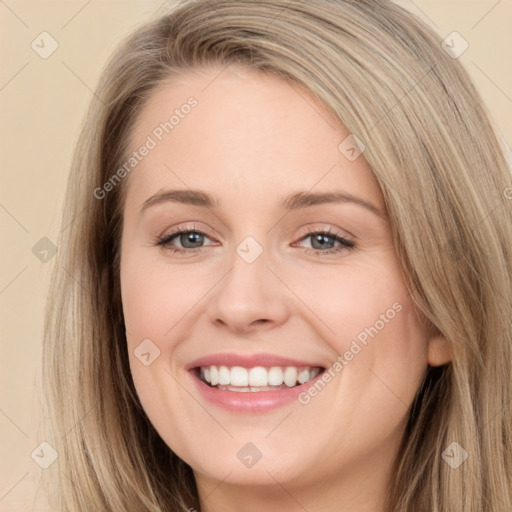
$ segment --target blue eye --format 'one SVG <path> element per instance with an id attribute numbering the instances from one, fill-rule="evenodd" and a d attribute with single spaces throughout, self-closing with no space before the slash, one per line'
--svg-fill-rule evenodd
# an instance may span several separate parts
<path id="1" fill-rule="evenodd" d="M 203 243 L 205 238 L 209 239 L 206 233 L 198 229 L 183 229 L 179 228 L 174 231 L 158 238 L 155 245 L 161 246 L 175 253 L 194 253 L 204 248 Z M 305 248 L 306 252 L 321 255 L 338 253 L 344 250 L 349 250 L 355 247 L 354 243 L 335 233 L 328 230 L 320 230 L 316 231 L 312 231 L 303 236 L 300 240 L 311 238 L 311 248 Z M 172 243 L 175 238 L 179 241 L 181 247 L 176 247 Z M 334 244 L 340 244 L 336 247 L 327 247 Z"/>
<path id="2" fill-rule="evenodd" d="M 335 233 L 330 231 L 313 231 L 304 236 L 301 240 L 311 238 L 311 245 L 314 253 L 321 254 L 330 254 L 337 253 L 344 250 L 351 249 L 355 247 L 354 243 Z M 329 248 L 326 247 L 336 243 L 341 244 L 337 247 Z M 310 248 L 307 252 L 311 252 Z"/>
<path id="3" fill-rule="evenodd" d="M 162 246 L 171 251 L 177 253 L 193 252 L 203 247 L 194 244 L 201 244 L 205 237 L 208 238 L 206 233 L 200 230 L 196 229 L 191 230 L 178 228 L 173 232 L 158 238 L 157 245 Z M 183 248 L 174 247 L 169 244 L 177 237 Z M 187 245 L 192 243 L 192 247 Z"/>

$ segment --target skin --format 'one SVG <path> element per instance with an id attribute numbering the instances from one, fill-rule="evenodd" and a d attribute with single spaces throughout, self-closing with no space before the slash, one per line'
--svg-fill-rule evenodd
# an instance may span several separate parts
<path id="1" fill-rule="evenodd" d="M 194 96 L 199 104 L 137 166 L 123 185 L 127 186 L 121 249 L 121 289 L 132 375 L 144 410 L 166 444 L 194 469 L 203 511 L 321 511 L 380 512 L 410 405 L 428 364 L 440 365 L 450 361 L 449 347 L 443 338 L 427 338 L 425 324 L 405 288 L 388 221 L 353 203 L 329 203 L 286 212 L 280 204 L 286 195 L 300 191 L 325 192 L 340 191 L 360 197 L 385 211 L 382 194 L 363 156 L 350 162 L 337 147 L 350 134 L 307 92 L 273 77 L 232 65 L 191 70 L 152 93 L 136 121 L 130 146 L 135 151 L 172 110 Z M 307 406 L 295 402 L 265 413 L 237 414 L 208 403 L 198 392 L 184 366 L 200 357 L 218 352 L 269 353 L 314 362 L 328 368 L 362 331 L 376 322 L 396 302 L 402 308 Z M 176 189 L 199 189 L 219 199 L 216 209 L 168 202 L 139 212 L 144 202 L 155 193 Z M 177 227 L 207 231 L 199 253 L 177 254 L 156 244 L 158 236 L 170 233 Z M 307 236 L 313 230 L 329 230 L 354 242 L 356 247 L 323 256 L 314 236 Z M 236 253 L 236 247 L 249 235 L 263 247 L 263 253 L 250 265 Z M 133 355 L 138 345 L 148 337 L 161 353 L 148 367 Z M 236 453 L 249 441 L 264 455 L 251 469 L 240 462 Z M 184 248 L 178 235 L 169 246 Z M 326 249 L 341 247 L 339 243 L 329 239 Z"/>

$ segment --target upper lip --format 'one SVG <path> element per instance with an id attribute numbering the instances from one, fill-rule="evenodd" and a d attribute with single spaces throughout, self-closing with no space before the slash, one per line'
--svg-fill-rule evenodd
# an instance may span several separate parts
<path id="1" fill-rule="evenodd" d="M 280 366 L 285 367 L 289 366 L 298 367 L 318 367 L 323 368 L 323 366 L 314 362 L 299 360 L 267 353 L 250 354 L 230 353 L 217 353 L 199 358 L 186 365 L 185 369 L 188 370 L 199 367 L 216 366 L 224 365 L 229 367 L 238 366 L 248 368 L 259 366 L 264 367 Z"/>

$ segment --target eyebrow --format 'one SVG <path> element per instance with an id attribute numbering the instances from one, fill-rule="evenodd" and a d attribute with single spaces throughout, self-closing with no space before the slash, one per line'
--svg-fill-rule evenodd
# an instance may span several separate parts
<path id="1" fill-rule="evenodd" d="M 305 191 L 295 193 L 288 196 L 283 200 L 282 207 L 286 210 L 292 211 L 318 205 L 332 203 L 351 203 L 362 207 L 384 220 L 388 220 L 388 216 L 386 212 L 365 199 L 343 192 L 328 192 L 314 193 Z M 172 202 L 197 206 L 213 209 L 219 207 L 219 201 L 201 190 L 183 189 L 161 191 L 148 198 L 142 205 L 140 211 L 140 215 L 149 208 L 156 205 L 164 203 Z"/>

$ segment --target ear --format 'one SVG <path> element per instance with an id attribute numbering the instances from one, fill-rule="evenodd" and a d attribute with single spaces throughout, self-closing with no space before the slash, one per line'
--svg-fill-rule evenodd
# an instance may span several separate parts
<path id="1" fill-rule="evenodd" d="M 435 335 L 430 338 L 428 344 L 428 355 L 427 357 L 429 366 L 440 366 L 447 363 L 451 361 L 452 357 L 451 347 L 445 337 L 441 335 Z"/>

